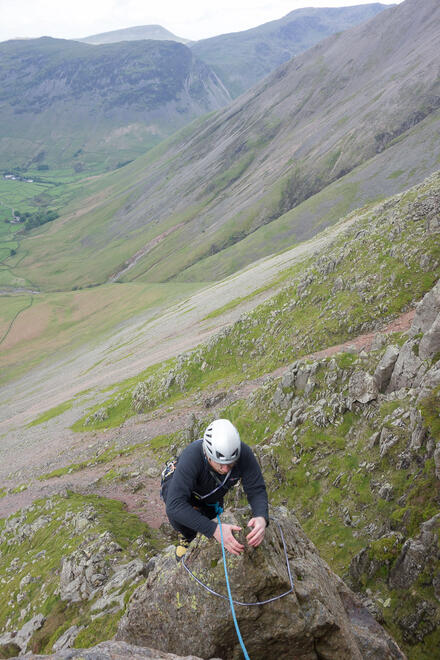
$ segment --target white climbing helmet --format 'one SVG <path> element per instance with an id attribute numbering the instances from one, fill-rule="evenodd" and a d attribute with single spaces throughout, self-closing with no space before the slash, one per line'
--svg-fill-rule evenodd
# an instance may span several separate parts
<path id="1" fill-rule="evenodd" d="M 234 425 L 228 419 L 217 419 L 210 424 L 205 431 L 203 439 L 203 446 L 206 456 L 216 462 L 222 464 L 229 464 L 235 462 L 240 456 L 241 445 L 240 436 Z"/>

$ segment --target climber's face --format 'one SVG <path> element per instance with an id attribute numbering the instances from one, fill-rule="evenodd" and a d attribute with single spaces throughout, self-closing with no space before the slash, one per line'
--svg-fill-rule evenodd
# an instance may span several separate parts
<path id="1" fill-rule="evenodd" d="M 217 473 L 222 474 L 226 474 L 231 471 L 235 464 L 235 462 L 228 464 L 224 464 L 218 463 L 209 458 L 208 457 L 208 461 L 210 465 Z"/>

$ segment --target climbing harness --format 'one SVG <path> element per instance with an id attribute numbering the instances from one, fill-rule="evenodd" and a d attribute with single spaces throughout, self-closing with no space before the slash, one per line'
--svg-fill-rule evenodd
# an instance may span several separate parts
<path id="1" fill-rule="evenodd" d="M 193 495 L 199 500 L 203 500 L 209 497 L 215 493 L 223 487 L 226 483 L 231 475 L 231 471 L 228 472 L 222 482 L 210 469 L 210 472 L 214 478 L 217 483 L 217 485 L 215 488 L 205 495 L 201 495 L 195 491 L 193 491 Z M 218 503 L 211 504 L 207 503 L 210 506 L 218 506 Z M 216 512 L 217 514 L 217 509 Z"/>
<path id="2" fill-rule="evenodd" d="M 164 485 L 168 480 L 174 473 L 177 466 L 178 459 L 173 459 L 168 461 L 165 466 L 161 474 L 161 479 L 160 496 L 163 501 L 164 499 Z"/>
<path id="3" fill-rule="evenodd" d="M 243 602 L 234 600 L 231 593 L 227 568 L 226 557 L 223 538 L 222 525 L 220 515 L 224 511 L 218 503 L 214 503 L 215 511 L 218 520 L 220 532 L 223 561 L 228 597 L 213 590 L 194 575 L 194 573 L 187 567 L 184 556 L 181 562 L 185 569 L 195 581 L 210 593 L 216 596 L 229 601 L 232 615 L 238 639 L 246 660 L 250 660 L 246 649 L 244 645 L 235 614 L 234 604 L 242 606 L 258 606 L 270 603 L 280 599 L 294 592 L 294 585 L 289 563 L 286 545 L 282 529 L 278 521 L 271 519 L 278 527 L 283 546 L 286 562 L 287 570 L 291 587 L 288 591 L 282 594 L 263 601 L 251 602 Z"/>

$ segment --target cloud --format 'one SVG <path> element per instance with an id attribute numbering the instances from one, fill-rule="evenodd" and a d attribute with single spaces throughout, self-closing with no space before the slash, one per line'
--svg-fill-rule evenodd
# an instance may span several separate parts
<path id="1" fill-rule="evenodd" d="M 75 38 L 137 25 L 158 24 L 185 38 L 198 39 L 226 32 L 243 30 L 281 17 L 290 11 L 306 4 L 317 6 L 336 6 L 369 2 L 371 0 L 314 0 L 313 4 L 304 0 L 275 0 L 270 4 L 265 0 L 253 2 L 249 0 L 219 0 L 215 3 L 204 0 L 162 0 L 158 4 L 141 0 L 77 0 L 73 3 L 62 0 L 0 0 L 0 11 L 2 18 L 0 26 L 0 40 L 18 37 L 36 37 L 48 35 L 60 38 Z"/>

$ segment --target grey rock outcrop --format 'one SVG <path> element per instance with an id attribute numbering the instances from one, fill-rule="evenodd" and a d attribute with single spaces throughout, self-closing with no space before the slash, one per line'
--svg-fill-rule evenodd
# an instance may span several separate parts
<path id="1" fill-rule="evenodd" d="M 399 349 L 396 345 L 391 345 L 386 348 L 386 350 L 384 354 L 376 368 L 374 376 L 379 392 L 384 392 L 388 385 L 396 362 L 399 354 Z"/>
<path id="2" fill-rule="evenodd" d="M 77 602 L 88 599 L 98 587 L 102 586 L 108 579 L 110 568 L 107 560 L 100 554 L 89 555 L 86 550 L 79 549 L 63 560 L 60 579 L 60 596 L 62 600 L 73 602 Z"/>
<path id="3" fill-rule="evenodd" d="M 393 370 L 387 390 L 387 392 L 392 392 L 404 388 L 406 389 L 418 386 L 426 370 L 426 366 L 418 355 L 418 349 L 419 341 L 412 339 L 406 342 L 401 349 Z"/>
<path id="4" fill-rule="evenodd" d="M 144 574 L 145 566 L 141 560 L 137 559 L 121 566 L 118 561 L 122 549 L 112 538 L 110 534 L 106 533 L 90 543 L 85 543 L 70 555 L 63 558 L 61 568 L 59 593 L 62 600 L 73 602 L 90 599 L 96 595 L 99 590 L 103 590 L 104 599 L 102 606 L 106 606 L 107 602 L 106 598 L 110 591 L 114 594 L 120 591 L 128 582 L 138 579 L 140 575 Z"/>
<path id="5" fill-rule="evenodd" d="M 418 400 L 421 400 L 425 397 L 435 388 L 440 384 L 440 362 L 437 362 L 428 370 L 424 376 L 421 381 L 420 386 L 418 393 Z"/>
<path id="6" fill-rule="evenodd" d="M 42 627 L 46 619 L 42 614 L 37 614 L 24 624 L 22 628 L 18 632 L 10 633 L 6 633 L 0 637 L 0 648 L 10 646 L 10 648 L 16 647 L 20 649 L 21 653 L 25 653 L 27 649 L 30 640 L 33 634 Z M 10 655 L 4 656 L 0 657 L 11 657 Z"/>
<path id="7" fill-rule="evenodd" d="M 68 649 L 59 651 L 55 654 L 47 655 L 41 655 L 27 654 L 24 656 L 17 656 L 14 660 L 73 660 L 77 657 L 77 660 L 181 660 L 203 660 L 193 655 L 188 655 L 184 657 L 150 648 L 137 647 L 123 642 L 107 641 L 101 643 L 94 647 L 86 649 Z M 221 660 L 218 658 L 213 658 L 210 660 Z"/>
<path id="8" fill-rule="evenodd" d="M 438 353 L 440 352 L 440 314 L 439 314 L 427 332 L 423 336 L 420 342 L 419 349 L 419 355 L 422 360 L 431 359 Z"/>
<path id="9" fill-rule="evenodd" d="M 411 538 L 407 540 L 403 546 L 400 554 L 390 572 L 389 583 L 392 588 L 401 588 L 405 589 L 410 587 L 429 563 L 440 560 L 440 550 L 438 542 L 440 527 L 440 514 L 438 514 L 421 525 L 421 531 L 419 536 L 415 539 Z"/>
<path id="10" fill-rule="evenodd" d="M 349 397 L 352 402 L 367 403 L 376 399 L 378 395 L 378 387 L 375 378 L 370 374 L 364 371 L 356 371 L 351 377 L 349 383 Z"/>
<path id="11" fill-rule="evenodd" d="M 263 545 L 256 550 L 248 549 L 239 557 L 228 555 L 228 570 L 234 596 L 245 603 L 259 601 L 290 591 L 290 584 L 280 531 L 276 521 L 281 525 L 294 582 L 293 592 L 269 604 L 257 607 L 235 606 L 238 623 L 251 660 L 265 660 L 269 658 L 307 660 L 359 660 L 366 658 L 381 660 L 405 657 L 394 642 L 380 626 L 356 597 L 319 556 L 314 545 L 305 536 L 295 517 L 281 507 L 275 511 Z M 182 564 L 177 564 L 171 551 L 159 560 L 145 583 L 136 590 L 120 623 L 116 639 L 139 645 L 154 645 L 178 654 L 193 652 L 205 658 L 215 654 L 227 660 L 238 657 L 240 651 L 227 599 L 214 596 L 198 584 L 187 572 Z M 196 538 L 186 556 L 186 564 L 196 576 L 217 593 L 227 593 L 219 544 L 205 538 Z M 248 518 L 239 512 L 223 516 L 230 522 L 235 521 L 243 527 Z M 195 630 L 204 632 L 195 635 Z"/>
<path id="12" fill-rule="evenodd" d="M 419 333 L 425 333 L 430 330 L 440 313 L 440 279 L 436 284 L 423 298 L 418 304 L 416 308 L 416 312 L 410 330 L 410 335 L 414 336 Z"/>
<path id="13" fill-rule="evenodd" d="M 409 332 L 410 338 L 401 348 L 394 366 L 386 391 L 390 393 L 403 388 L 420 388 L 419 400 L 440 383 L 440 370 L 436 364 L 429 364 L 440 351 L 440 280 L 434 287 L 426 294 L 416 308 L 416 312 Z M 383 358 L 384 364 L 379 363 L 376 373 L 379 389 L 383 392 L 383 383 L 380 372 L 385 369 L 385 358 L 389 348 Z M 391 351 L 386 359 L 391 360 Z"/>
<path id="14" fill-rule="evenodd" d="M 397 444 L 399 439 L 397 435 L 396 435 L 390 430 L 384 427 L 381 432 L 379 440 L 380 453 L 380 457 L 382 458 L 387 455 L 392 447 Z"/>
<path id="15" fill-rule="evenodd" d="M 53 645 L 53 651 L 56 652 L 71 648 L 75 640 L 79 633 L 83 628 L 75 625 L 67 629 L 61 636 Z"/>

